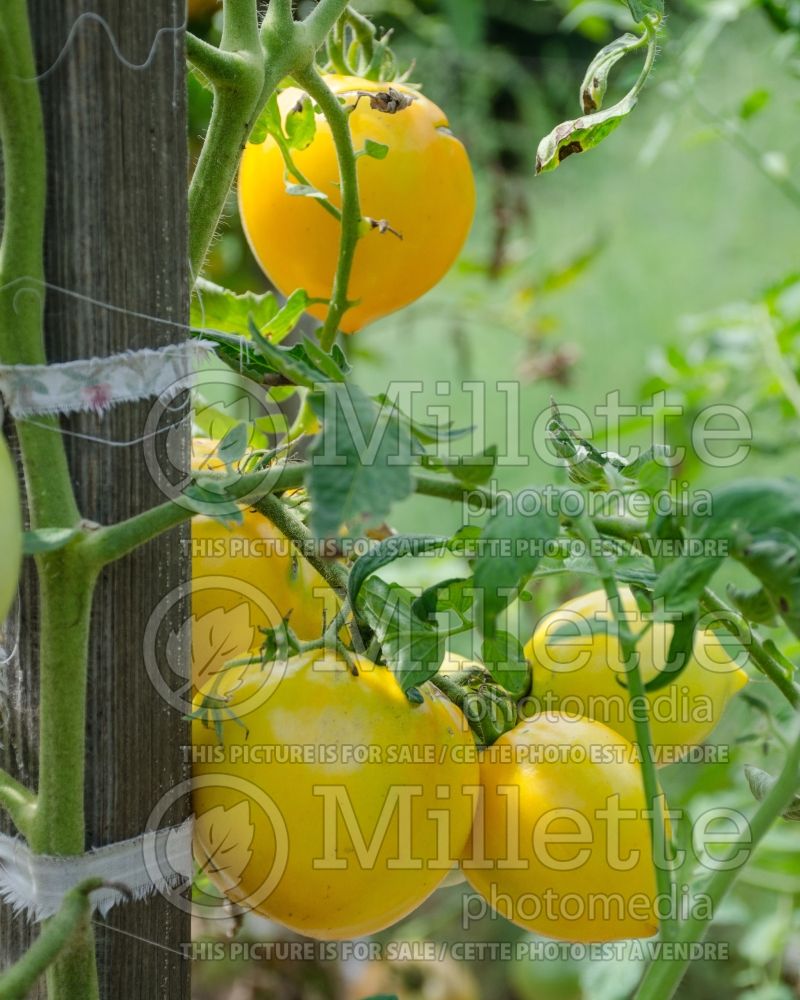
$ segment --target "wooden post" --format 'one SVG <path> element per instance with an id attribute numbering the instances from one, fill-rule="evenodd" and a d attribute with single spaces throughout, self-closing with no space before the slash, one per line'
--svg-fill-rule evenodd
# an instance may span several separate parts
<path id="1" fill-rule="evenodd" d="M 47 289 L 46 337 L 49 360 L 60 361 L 182 342 L 188 320 L 186 108 L 182 0 L 140 0 L 136 3 L 30 0 L 30 15 L 41 78 L 48 156 L 47 281 L 86 298 Z M 96 592 L 92 620 L 87 733 L 87 848 L 140 834 L 160 797 L 187 776 L 182 747 L 189 743 L 187 723 L 162 698 L 145 671 L 143 645 L 146 623 L 163 596 L 187 581 L 186 527 L 157 539 L 103 573 Z M 158 895 L 147 901 L 119 906 L 95 926 L 102 998 L 185 1000 L 189 995 L 188 963 L 178 952 L 190 939 L 189 915 Z M 164 499 L 162 488 L 147 469 L 143 443 L 116 447 L 89 437 L 122 442 L 140 439 L 153 400 L 115 406 L 104 418 L 84 414 L 63 420 L 80 510 L 92 521 L 110 524 Z M 36 774 L 36 621 L 34 573 L 29 572 L 23 588 L 20 651 L 6 669 L 8 719 L 0 721 L 0 763 L 35 788 Z M 0 965 L 12 961 L 27 945 L 31 930 L 4 908 L 0 912 Z M 190 427 L 184 411 L 174 410 L 170 447 L 188 451 Z M 186 606 L 176 603 L 165 626 L 179 636 Z M 166 819 L 176 823 L 183 815 L 173 807 Z M 176 325 L 144 319 L 132 313 L 173 321 Z M 87 299 L 99 300 L 123 311 L 104 308 Z M 186 798 L 176 806 L 187 814 Z M 178 658 L 189 655 L 178 645 Z"/>

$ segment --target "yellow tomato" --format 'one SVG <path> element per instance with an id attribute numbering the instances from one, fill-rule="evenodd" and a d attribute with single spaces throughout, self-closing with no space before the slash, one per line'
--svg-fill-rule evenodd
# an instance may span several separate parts
<path id="1" fill-rule="evenodd" d="M 571 714 L 584 715 L 606 724 L 631 740 L 635 740 L 635 729 L 625 684 L 625 671 L 618 638 L 593 624 L 613 619 L 605 591 L 599 590 L 575 598 L 542 619 L 524 650 L 533 670 L 533 710 L 557 708 Z M 718 722 L 729 699 L 747 683 L 747 675 L 729 657 L 716 635 L 710 631 L 696 630 L 692 658 L 674 680 L 647 694 L 653 743 L 659 750 L 659 763 L 670 763 L 688 748 L 703 741 Z M 628 627 L 636 634 L 643 633 L 637 643 L 640 669 L 645 683 L 652 681 L 666 665 L 673 628 L 672 623 L 646 621 L 639 610 L 633 593 L 627 588 L 620 590 Z"/>
<path id="2" fill-rule="evenodd" d="M 384 160 L 363 155 L 356 160 L 362 216 L 387 223 L 402 237 L 373 228 L 358 241 L 348 295 L 358 303 L 343 316 L 342 329 L 349 333 L 412 302 L 433 287 L 451 267 L 468 235 L 475 206 L 474 180 L 464 145 L 450 133 L 445 113 L 425 97 L 398 83 L 391 86 L 414 99 L 410 106 L 391 115 L 371 108 L 369 98 L 361 98 L 349 119 L 354 148 L 360 153 L 368 139 L 389 147 Z M 314 198 L 287 194 L 284 159 L 270 136 L 262 143 L 245 147 L 239 175 L 239 206 L 243 225 L 255 257 L 274 284 L 285 294 L 304 287 L 311 297 L 329 299 L 339 254 L 340 225 Z M 316 136 L 306 149 L 292 151 L 292 158 L 301 175 L 337 207 L 341 206 L 338 166 L 330 128 L 318 114 Z M 343 76 L 326 76 L 329 87 L 355 105 L 358 91 L 385 92 L 390 84 Z M 283 119 L 303 95 L 301 90 L 289 89 L 280 94 L 279 103 Z M 314 306 L 309 312 L 323 318 L 325 306 Z"/>
<path id="3" fill-rule="evenodd" d="M 3 534 L 3 546 L 2 569 L 0 569 L 0 622 L 6 617 L 16 594 L 22 554 L 22 522 L 16 471 L 12 457 L 4 438 L 0 434 L 0 522 Z"/>
<path id="4" fill-rule="evenodd" d="M 192 664 L 194 685 L 199 688 L 207 677 L 218 670 L 229 660 L 242 656 L 259 647 L 263 638 L 260 628 L 276 628 L 287 615 L 291 627 L 300 639 L 307 640 L 319 637 L 326 621 L 330 621 L 337 611 L 337 600 L 333 591 L 303 557 L 294 553 L 289 542 L 267 518 L 253 510 L 242 510 L 243 520 L 240 524 L 223 522 L 210 516 L 198 515 L 192 519 Z M 216 442 L 196 438 L 193 442 L 193 465 L 214 471 L 223 464 L 214 455 Z"/>
<path id="5" fill-rule="evenodd" d="M 482 753 L 480 772 L 481 794 L 470 843 L 461 864 L 468 881 L 496 912 L 525 928 L 562 940 L 585 942 L 650 936 L 658 929 L 655 904 L 656 888 L 641 775 L 632 744 L 599 722 L 556 714 L 537 716 L 503 735 Z"/>
<path id="6" fill-rule="evenodd" d="M 432 686 L 422 686 L 423 704 L 411 705 L 388 670 L 357 658 L 358 676 L 331 655 L 304 655 L 264 671 L 251 667 L 225 673 L 217 689 L 237 719 L 225 714 L 221 722 L 222 747 L 218 745 L 214 726 L 193 722 L 195 839 L 195 857 L 227 897 L 306 935 L 324 939 L 345 939 L 378 931 L 409 913 L 438 886 L 463 850 L 472 823 L 474 796 L 468 790 L 477 783 L 478 769 L 472 736 L 459 711 Z M 214 693 L 213 681 L 197 697 Z"/>

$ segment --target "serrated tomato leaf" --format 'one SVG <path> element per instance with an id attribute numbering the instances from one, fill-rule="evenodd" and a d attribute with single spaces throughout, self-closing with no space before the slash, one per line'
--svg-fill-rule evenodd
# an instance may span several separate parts
<path id="1" fill-rule="evenodd" d="M 248 331 L 250 319 L 262 333 L 281 310 L 276 295 L 270 292 L 259 294 L 248 292 L 238 294 L 200 277 L 195 284 L 195 293 L 192 297 L 190 311 L 190 321 L 193 327 L 231 333 L 243 334 Z"/>
<path id="2" fill-rule="evenodd" d="M 413 611 L 414 594 L 397 584 L 388 584 L 377 576 L 371 576 L 360 590 L 357 607 L 359 614 L 368 624 L 381 644 L 382 653 L 403 691 L 407 692 L 428 680 L 436 674 L 444 658 L 445 638 L 434 625 L 419 618 Z"/>
<path id="3" fill-rule="evenodd" d="M 536 513 L 525 513 L 532 508 L 526 505 L 524 512 L 513 500 L 493 513 L 482 532 L 478 556 L 475 562 L 474 575 L 477 611 L 476 622 L 485 637 L 494 635 L 496 618 L 517 595 L 522 586 L 534 572 L 543 554 L 544 544 L 558 535 L 559 519 L 549 511 L 542 497 Z M 529 490 L 526 499 L 531 499 Z"/>
<path id="4" fill-rule="evenodd" d="M 322 424 L 322 431 L 309 451 L 310 467 L 307 484 L 313 503 L 311 526 L 317 537 L 332 537 L 344 523 L 353 520 L 363 521 L 386 520 L 394 503 L 410 495 L 413 487 L 411 469 L 415 463 L 415 446 L 409 433 L 392 409 L 380 407 L 357 386 L 329 382 L 310 395 L 309 402 Z"/>
<path id="5" fill-rule="evenodd" d="M 523 696 L 530 688 L 531 672 L 519 640 L 507 631 L 497 631 L 494 636 L 484 639 L 482 647 L 482 660 L 492 674 L 493 679 L 515 697 Z"/>
<path id="6" fill-rule="evenodd" d="M 353 565 L 348 578 L 348 594 L 351 606 L 355 606 L 361 586 L 372 573 L 398 559 L 407 556 L 414 556 L 437 550 L 443 550 L 447 539 L 439 536 L 425 535 L 395 535 L 381 541 L 370 551 L 359 557 Z"/>

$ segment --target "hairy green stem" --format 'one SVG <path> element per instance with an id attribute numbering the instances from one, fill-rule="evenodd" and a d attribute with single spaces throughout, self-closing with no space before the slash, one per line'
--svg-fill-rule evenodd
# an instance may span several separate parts
<path id="1" fill-rule="evenodd" d="M 227 197 L 233 183 L 242 150 L 257 115 L 259 100 L 264 81 L 255 62 L 246 72 L 242 63 L 239 88 L 229 90 L 217 89 L 207 134 L 190 184 L 188 200 L 190 225 L 189 238 L 189 255 L 192 279 L 198 277 L 222 215 Z M 280 70 L 275 74 L 273 66 L 272 84 L 276 86 L 283 74 Z"/>
<path id="2" fill-rule="evenodd" d="M 346 597 L 348 573 L 346 569 L 333 560 L 321 558 L 315 551 L 315 538 L 302 521 L 285 506 L 277 497 L 268 494 L 254 503 L 255 508 L 267 517 L 287 539 L 296 543 L 300 553 L 309 563 L 342 598 Z"/>
<path id="3" fill-rule="evenodd" d="M 215 234 L 236 174 L 242 151 L 257 117 L 282 80 L 293 73 L 307 71 L 330 29 L 346 6 L 345 0 L 322 0 L 309 18 L 302 22 L 293 21 L 290 0 L 272 0 L 259 29 L 256 4 L 251 0 L 225 0 L 221 43 L 217 53 L 204 43 L 187 41 L 188 54 L 208 77 L 214 88 L 214 104 L 208 130 L 189 188 L 189 255 L 193 279 L 197 278 Z"/>
<path id="4" fill-rule="evenodd" d="M 319 106 L 330 127 L 338 162 L 342 200 L 341 211 L 341 229 L 339 257 L 328 310 L 320 336 L 320 343 L 324 350 L 330 351 L 336 338 L 343 315 L 352 303 L 348 300 L 348 287 L 360 231 L 361 219 L 356 158 L 349 127 L 348 113 L 314 67 L 310 66 L 305 70 L 294 74 L 296 81 Z M 311 16 L 319 12 L 321 3 Z"/>
<path id="5" fill-rule="evenodd" d="M 4 204 L 3 232 L 0 244 L 0 361 L 5 364 L 45 364 L 43 329 L 44 283 L 43 253 L 46 175 L 43 120 L 25 0 L 9 0 L 0 19 L 0 142 L 3 159 Z M 79 517 L 57 419 L 43 416 L 34 424 L 21 420 L 17 422 L 17 432 L 25 470 L 31 527 L 74 526 Z"/>
<path id="6" fill-rule="evenodd" d="M 89 620 L 94 577 L 69 548 L 37 557 L 40 606 L 39 786 L 36 806 L 25 831 L 33 851 L 61 856 L 83 852 L 85 833 L 84 802 L 85 700 Z M 43 328 L 43 251 L 46 169 L 42 113 L 25 0 L 9 0 L 0 21 L 0 137 L 3 149 L 5 214 L 0 257 L 0 357 L 4 363 L 45 364 Z M 21 420 L 16 423 L 25 473 L 31 528 L 75 526 L 80 520 L 57 419 L 42 418 L 34 425 Z M 49 1000 L 94 1000 L 98 994 L 93 935 L 88 927 L 57 951 L 64 953 L 47 970 Z M 50 934 L 51 922 L 42 935 Z"/>
<path id="7" fill-rule="evenodd" d="M 106 884 L 101 878 L 91 878 L 75 887 L 65 895 L 58 913 L 48 921 L 41 933 L 28 950 L 17 962 L 0 975 L 0 996 L 7 1000 L 25 1000 L 42 974 L 79 938 L 89 934 L 91 908 L 88 894 Z M 75 1000 L 83 994 L 75 993 Z"/>
<path id="8" fill-rule="evenodd" d="M 292 156 L 290 147 L 285 139 L 280 134 L 273 134 L 273 138 L 280 150 L 287 172 L 300 184 L 311 188 L 315 187 L 310 180 L 297 166 Z M 339 222 L 341 221 L 341 212 L 328 198 L 315 199 L 319 206 Z"/>
<path id="9" fill-rule="evenodd" d="M 168 501 L 118 523 L 97 529 L 86 535 L 82 545 L 85 559 L 97 569 L 128 554 L 145 542 L 187 521 L 197 512 L 192 501 L 186 497 Z M 267 493 L 295 489 L 303 485 L 309 467 L 305 464 L 285 465 L 276 476 L 264 469 L 243 474 L 236 483 L 228 486 L 225 499 L 252 504 L 259 500 Z M 209 474 L 203 477 L 211 480 L 214 474 Z M 221 481 L 226 476 L 220 474 Z"/>
<path id="10" fill-rule="evenodd" d="M 0 804 L 10 816 L 18 831 L 27 839 L 30 835 L 30 829 L 36 813 L 36 796 L 4 770 L 0 768 Z"/>
<path id="11" fill-rule="evenodd" d="M 337 21 L 347 7 L 346 0 L 320 0 L 312 12 L 302 23 L 303 27 L 307 33 L 309 38 L 317 48 L 322 44 L 334 27 Z"/>
<path id="12" fill-rule="evenodd" d="M 208 80 L 213 85 L 219 87 L 234 86 L 239 70 L 239 59 L 231 53 L 225 52 L 187 31 L 186 38 L 186 50 L 188 59 Z"/>
<path id="13" fill-rule="evenodd" d="M 227 0 L 224 9 L 223 31 L 218 54 L 213 54 L 193 42 L 187 42 L 190 57 L 199 57 L 198 68 L 207 74 L 214 88 L 214 102 L 207 134 L 189 187 L 189 257 L 193 280 L 198 277 L 223 212 L 244 145 L 259 112 L 291 64 L 290 45 L 286 45 L 283 54 L 275 50 L 270 67 L 265 67 L 265 55 L 259 32 L 256 4 L 251 0 Z"/>
<path id="14" fill-rule="evenodd" d="M 597 569 L 607 595 L 612 613 L 617 624 L 620 647 L 626 670 L 626 679 L 635 730 L 636 743 L 642 767 L 642 779 L 650 826 L 653 858 L 658 895 L 661 900 L 667 901 L 672 899 L 672 877 L 667 865 L 666 832 L 662 810 L 663 794 L 659 787 L 649 717 L 649 704 L 647 700 L 636 647 L 636 637 L 629 628 L 623 613 L 623 606 L 612 564 L 602 553 L 601 537 L 592 520 L 586 514 L 576 521 L 575 530 L 586 544 Z M 660 931 L 662 939 L 669 940 L 675 936 L 674 919 L 662 917 Z"/>
<path id="15" fill-rule="evenodd" d="M 166 502 L 118 523 L 92 530 L 81 543 L 84 557 L 96 570 L 128 554 L 140 545 L 190 519 L 197 512 L 189 499 L 180 498 Z M 234 501 L 241 497 L 245 503 L 255 504 L 268 494 L 277 494 L 302 486 L 311 467 L 308 463 L 288 464 L 274 478 L 262 470 L 243 474 L 234 486 L 228 487 L 227 498 Z M 495 503 L 488 492 L 467 487 L 462 483 L 432 474 L 414 473 L 414 489 L 418 494 L 459 502 L 471 497 L 480 497 L 488 508 Z M 213 479 L 213 473 L 206 478 Z"/>
<path id="16" fill-rule="evenodd" d="M 793 798 L 800 780 L 800 732 L 790 749 L 779 777 L 752 817 L 747 828 L 731 848 L 731 858 L 744 851 L 750 855 Z M 689 965 L 689 959 L 678 957 L 672 960 L 663 959 L 649 966 L 635 996 L 637 1000 L 669 1000 L 675 993 Z M 717 869 L 708 881 L 704 883 L 702 891 L 712 901 L 712 911 L 716 910 L 740 872 L 742 866 Z M 702 941 L 710 926 L 713 917 L 692 915 L 681 925 L 673 943 L 680 946 Z"/>
<path id="17" fill-rule="evenodd" d="M 85 820 L 84 809 L 87 664 L 91 606 L 95 575 L 81 560 L 78 547 L 69 547 L 51 554 L 39 568 L 39 588 L 41 613 L 40 662 L 39 782 L 36 813 L 29 834 L 29 843 L 34 852 L 51 855 L 78 855 L 85 850 Z M 47 971 L 48 1000 L 93 1000 L 98 994 L 93 931 L 89 926 Z"/>

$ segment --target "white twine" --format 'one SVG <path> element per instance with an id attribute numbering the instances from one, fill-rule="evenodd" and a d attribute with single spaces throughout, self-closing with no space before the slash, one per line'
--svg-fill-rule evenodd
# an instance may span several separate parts
<path id="1" fill-rule="evenodd" d="M 191 340 L 177 345 L 169 345 L 160 349 L 143 349 L 100 358 L 78 360 L 57 364 L 0 366 L 0 391 L 11 414 L 17 418 L 78 412 L 93 412 L 101 415 L 113 405 L 164 395 L 174 383 L 179 391 L 186 386 L 181 382 L 213 355 L 214 343 L 203 340 Z"/>
<path id="2" fill-rule="evenodd" d="M 189 881 L 193 874 L 192 839 L 193 819 L 188 819 L 180 825 L 153 831 L 73 857 L 59 857 L 33 854 L 21 839 L 0 834 L 0 897 L 17 913 L 25 913 L 30 919 L 38 922 L 55 914 L 69 891 L 87 879 L 97 877 L 125 887 L 133 900 L 146 898 L 156 892 L 165 892 Z M 105 916 L 112 907 L 126 899 L 124 894 L 110 886 L 93 891 L 89 898 L 92 909 Z"/>

